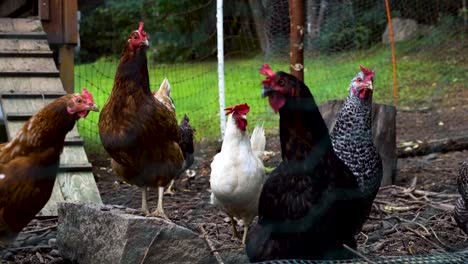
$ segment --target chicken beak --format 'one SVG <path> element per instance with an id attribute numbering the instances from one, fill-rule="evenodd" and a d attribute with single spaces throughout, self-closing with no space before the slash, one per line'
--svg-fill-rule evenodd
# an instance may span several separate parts
<path id="1" fill-rule="evenodd" d="M 92 111 L 99 112 L 99 108 L 94 102 L 91 106 L 90 104 L 89 110 Z"/>
<path id="2" fill-rule="evenodd" d="M 268 96 L 271 92 L 271 89 L 267 88 L 269 87 L 264 86 L 261 93 L 261 97 L 264 98 Z"/>
<path id="3" fill-rule="evenodd" d="M 373 90 L 373 86 L 372 82 L 367 82 L 366 84 L 366 88 L 372 90 Z"/>

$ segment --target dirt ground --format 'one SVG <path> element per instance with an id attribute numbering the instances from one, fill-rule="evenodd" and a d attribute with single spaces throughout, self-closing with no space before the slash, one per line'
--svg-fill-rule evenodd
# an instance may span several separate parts
<path id="1" fill-rule="evenodd" d="M 468 247 L 467 236 L 458 229 L 451 215 L 452 206 L 458 196 L 456 188 L 457 170 L 462 161 L 468 159 L 468 151 L 460 152 L 436 153 L 425 156 L 399 159 L 397 180 L 394 186 L 384 187 L 380 190 L 369 218 L 358 238 L 360 252 L 371 259 L 381 256 L 397 256 L 459 251 Z M 165 210 L 170 219 L 199 233 L 198 225 L 202 225 L 217 250 L 222 256 L 242 249 L 240 241 L 232 237 L 231 227 L 225 215 L 209 203 L 209 187 L 210 165 L 213 157 L 221 147 L 219 142 L 204 143 L 196 145 L 196 159 L 191 169 L 195 174 L 191 177 L 184 175 L 178 178 L 175 185 L 176 194 L 165 196 Z M 397 144 L 408 141 L 437 139 L 464 135 L 468 135 L 468 89 L 448 92 L 428 109 L 405 109 L 397 114 Z M 135 187 L 124 183 L 113 174 L 109 165 L 109 159 L 104 156 L 91 156 L 90 158 L 102 198 L 104 203 L 139 208 L 141 204 L 141 192 Z M 3 253 L 3 263 L 65 263 L 56 249 L 53 236 L 44 247 L 31 246 L 20 248 L 11 248 Z M 272 153 L 265 160 L 266 166 L 273 167 L 280 163 L 279 138 L 275 136 L 268 136 L 266 150 Z M 33 233 L 37 230 L 44 237 L 44 230 L 55 231 L 56 219 L 34 220 L 25 231 Z M 152 189 L 149 193 L 149 207 L 156 208 L 157 192 Z"/>

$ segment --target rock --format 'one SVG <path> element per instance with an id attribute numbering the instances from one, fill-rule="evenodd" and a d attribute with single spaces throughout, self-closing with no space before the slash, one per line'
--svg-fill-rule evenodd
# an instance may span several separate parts
<path id="1" fill-rule="evenodd" d="M 67 203 L 60 203 L 58 209 L 59 223 L 57 233 L 57 244 L 63 258 L 80 263 L 98 264 L 115 263 L 140 263 L 146 254 L 145 263 L 217 263 L 204 239 L 188 229 L 162 219 L 135 215 L 125 213 L 125 210 L 107 206 Z M 103 206 L 106 211 L 102 210 Z"/>
<path id="2" fill-rule="evenodd" d="M 250 263 L 247 255 L 244 248 L 243 248 L 239 250 L 224 251 L 220 252 L 220 255 L 223 260 L 225 264 L 231 264 L 246 263 Z"/>
<path id="3" fill-rule="evenodd" d="M 6 251 L 3 255 L 3 260 L 8 261 L 12 261 L 14 260 L 14 256 L 12 252 L 8 251 Z"/>
<path id="4" fill-rule="evenodd" d="M 418 30 L 418 25 L 416 21 L 411 19 L 397 18 L 392 18 L 392 23 L 394 35 L 394 40 L 395 42 L 399 42 L 411 39 L 412 38 L 417 34 L 415 34 Z M 386 44 L 390 43 L 389 34 L 389 27 L 387 23 L 387 27 L 382 35 L 382 41 L 385 45 Z"/>
<path id="5" fill-rule="evenodd" d="M 53 257 L 59 257 L 61 256 L 60 252 L 56 249 L 52 249 L 54 250 L 51 250 L 48 254 Z"/>
<path id="6" fill-rule="evenodd" d="M 437 154 L 439 153 L 432 153 L 428 155 L 423 158 L 427 161 L 431 161 L 437 159 L 439 155 Z"/>
<path id="7" fill-rule="evenodd" d="M 48 245 L 51 247 L 56 247 L 57 244 L 56 239 L 57 238 L 52 238 L 48 240 Z"/>

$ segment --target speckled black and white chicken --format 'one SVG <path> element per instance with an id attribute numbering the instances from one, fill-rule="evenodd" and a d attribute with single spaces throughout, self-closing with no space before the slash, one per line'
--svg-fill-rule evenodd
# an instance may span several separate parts
<path id="1" fill-rule="evenodd" d="M 383 174 L 382 161 L 377 150 L 374 145 L 372 134 L 372 103 L 374 71 L 360 66 L 360 71 L 352 80 L 349 87 L 349 93 L 343 107 L 339 113 L 337 120 L 331 133 L 332 144 L 336 154 L 349 168 L 355 176 L 361 191 L 364 195 L 369 212 L 370 212 L 373 201 L 379 189 Z"/>
<path id="2" fill-rule="evenodd" d="M 462 229 L 468 235 L 468 207 L 467 209 L 468 201 L 468 160 L 461 164 L 459 171 L 458 180 L 458 190 L 461 195 L 461 197 L 457 199 L 454 210 L 454 217 L 460 229 Z"/>

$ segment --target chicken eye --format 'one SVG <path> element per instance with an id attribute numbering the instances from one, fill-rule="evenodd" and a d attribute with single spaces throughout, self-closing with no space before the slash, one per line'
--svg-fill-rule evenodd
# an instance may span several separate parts
<path id="1" fill-rule="evenodd" d="M 77 102 L 78 103 L 82 103 L 82 100 L 81 99 L 77 99 L 76 103 Z"/>
<path id="2" fill-rule="evenodd" d="M 356 82 L 357 81 L 359 83 L 363 82 L 362 81 L 362 79 L 361 78 L 357 78 Z"/>
<path id="3" fill-rule="evenodd" d="M 283 86 L 285 85 L 285 81 L 282 79 L 280 79 L 277 84 L 282 87 Z"/>

